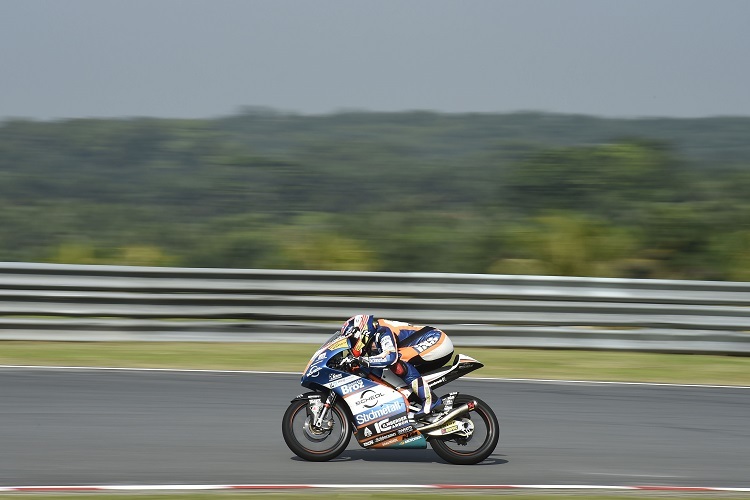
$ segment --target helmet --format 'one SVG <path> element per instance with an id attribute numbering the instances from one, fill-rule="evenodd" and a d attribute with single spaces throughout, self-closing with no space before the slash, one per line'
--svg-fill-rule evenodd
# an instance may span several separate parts
<path id="1" fill-rule="evenodd" d="M 359 356 L 364 348 L 369 342 L 375 330 L 373 315 L 356 315 L 346 321 L 341 329 L 342 335 L 353 339 L 352 346 L 352 351 L 355 356 Z"/>

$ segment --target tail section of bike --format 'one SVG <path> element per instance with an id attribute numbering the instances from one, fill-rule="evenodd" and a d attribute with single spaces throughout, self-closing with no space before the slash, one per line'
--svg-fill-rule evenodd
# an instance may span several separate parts
<path id="1" fill-rule="evenodd" d="M 443 367 L 421 375 L 427 384 L 428 383 L 433 390 L 449 383 L 475 370 L 482 368 L 484 364 L 469 356 L 462 354 L 457 354 L 454 359 L 452 365 Z"/>

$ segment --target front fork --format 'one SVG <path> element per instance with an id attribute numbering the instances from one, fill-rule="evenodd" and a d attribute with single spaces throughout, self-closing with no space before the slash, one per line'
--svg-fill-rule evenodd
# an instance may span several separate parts
<path id="1" fill-rule="evenodd" d="M 335 392 L 330 391 L 324 403 L 321 399 L 309 399 L 309 407 L 311 414 L 313 427 L 319 429 L 328 430 L 332 427 L 333 421 L 329 418 L 331 410 L 337 396 Z M 324 427 L 324 423 L 325 421 L 328 425 Z"/>

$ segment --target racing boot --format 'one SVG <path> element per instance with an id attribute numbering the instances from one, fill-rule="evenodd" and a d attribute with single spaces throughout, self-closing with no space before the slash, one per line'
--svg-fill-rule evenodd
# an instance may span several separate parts
<path id="1" fill-rule="evenodd" d="M 444 407 L 441 397 L 433 397 L 430 387 L 426 384 L 421 376 L 411 382 L 411 387 L 413 391 L 421 401 L 422 407 L 414 416 L 415 420 L 430 421 L 431 417 L 440 413 L 444 408 Z"/>
<path id="2" fill-rule="evenodd" d="M 402 379 L 407 384 L 411 387 L 413 393 L 417 398 L 421 404 L 421 408 L 415 415 L 415 419 L 420 420 L 428 419 L 435 413 L 439 413 L 443 408 L 442 400 L 438 397 L 434 401 L 429 385 L 426 384 L 418 370 L 411 364 L 400 359 L 392 366 L 391 371 Z"/>

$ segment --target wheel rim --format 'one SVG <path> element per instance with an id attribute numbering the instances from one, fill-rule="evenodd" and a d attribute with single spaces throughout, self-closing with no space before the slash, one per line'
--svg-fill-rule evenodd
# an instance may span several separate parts
<path id="1" fill-rule="evenodd" d="M 477 453 L 486 445 L 494 431 L 494 424 L 491 418 L 479 406 L 475 411 L 463 416 L 460 420 L 469 420 L 473 425 L 473 431 L 469 437 L 455 436 L 450 436 L 441 440 L 441 444 L 452 453 L 458 455 L 472 455 Z"/>
<path id="2" fill-rule="evenodd" d="M 290 428 L 294 438 L 299 444 L 303 448 L 311 453 L 322 454 L 330 451 L 334 449 L 342 443 L 346 437 L 345 433 L 346 429 L 344 418 L 336 406 L 332 407 L 331 418 L 333 422 L 333 426 L 328 430 L 321 430 L 315 429 L 312 425 L 311 418 L 305 410 L 307 405 L 303 404 L 298 407 L 290 417 Z"/>

